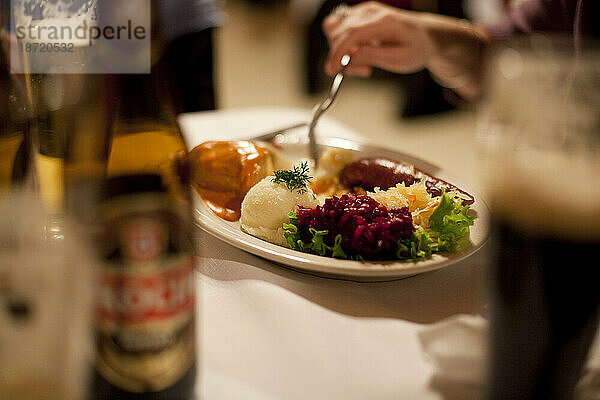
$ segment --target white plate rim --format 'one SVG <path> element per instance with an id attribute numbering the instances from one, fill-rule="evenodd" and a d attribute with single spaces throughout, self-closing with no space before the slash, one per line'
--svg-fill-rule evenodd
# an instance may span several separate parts
<path id="1" fill-rule="evenodd" d="M 468 185 L 455 178 L 442 169 L 428 162 L 402 152 L 394 151 L 356 140 L 329 137 L 321 139 L 320 146 L 343 148 L 358 151 L 366 156 L 379 156 L 408 162 L 434 176 L 445 180 L 473 195 L 477 201 L 470 208 L 478 214 L 475 223 L 471 228 L 471 244 L 459 252 L 446 256 L 435 254 L 427 260 L 415 261 L 358 261 L 337 259 L 301 252 L 270 243 L 241 231 L 238 221 L 234 222 L 225 221 L 214 214 L 206 205 L 197 192 L 193 189 L 194 222 L 205 232 L 235 247 L 255 255 L 298 270 L 318 275 L 350 278 L 360 280 L 370 280 L 402 278 L 447 267 L 470 257 L 486 243 L 489 237 L 489 209 L 483 198 Z M 284 147 L 305 146 L 295 140 L 291 144 L 283 144 Z"/>

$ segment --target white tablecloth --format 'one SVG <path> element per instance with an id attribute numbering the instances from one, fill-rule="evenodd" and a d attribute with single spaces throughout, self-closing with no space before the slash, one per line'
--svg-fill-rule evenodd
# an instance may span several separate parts
<path id="1" fill-rule="evenodd" d="M 234 248 L 197 229 L 195 239 L 199 254 L 199 360 L 198 395 L 205 399 L 442 399 L 428 384 L 433 368 L 424 357 L 416 335 L 424 326 L 458 313 L 478 313 L 482 303 L 482 273 L 485 266 L 485 248 L 469 258 L 446 268 L 397 281 L 364 283 L 318 277 L 294 271 Z M 180 123 L 190 146 L 205 140 L 243 138 L 310 118 L 307 110 L 274 107 L 204 112 L 180 116 Z M 330 117 L 324 116 L 318 127 L 318 134 L 366 140 L 361 135 Z"/>

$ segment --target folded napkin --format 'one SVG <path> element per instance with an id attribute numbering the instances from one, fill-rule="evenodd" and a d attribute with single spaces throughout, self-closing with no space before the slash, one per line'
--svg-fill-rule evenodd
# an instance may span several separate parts
<path id="1" fill-rule="evenodd" d="M 419 331 L 418 336 L 422 348 L 427 357 L 434 364 L 434 371 L 430 381 L 431 388 L 441 394 L 445 400 L 459 400 L 482 399 L 487 372 L 488 322 L 484 317 L 460 314 L 443 320 Z M 591 349 L 588 361 L 583 369 L 581 378 L 575 390 L 574 400 L 600 400 L 600 330 Z"/>

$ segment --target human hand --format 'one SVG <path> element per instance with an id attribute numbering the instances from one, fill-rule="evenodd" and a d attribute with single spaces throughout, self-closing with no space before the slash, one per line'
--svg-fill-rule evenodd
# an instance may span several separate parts
<path id="1" fill-rule="evenodd" d="M 411 73 L 427 68 L 434 79 L 444 86 L 452 89 L 469 101 L 480 97 L 484 54 L 491 40 L 485 30 L 464 20 L 440 15 L 398 9 L 393 7 L 371 1 L 351 7 L 344 6 L 333 13 L 324 20 L 323 28 L 330 45 L 330 52 L 324 68 L 329 75 L 337 73 L 343 54 L 349 54 L 353 60 L 346 71 L 351 74 L 369 77 L 373 66 L 398 73 Z"/>
<path id="2" fill-rule="evenodd" d="M 344 54 L 350 54 L 353 60 L 347 69 L 347 73 L 361 76 L 370 76 L 372 67 L 376 67 L 399 73 L 409 73 L 418 71 L 424 68 L 432 52 L 432 43 L 423 27 L 418 13 L 402 10 L 371 1 L 351 7 L 344 6 L 328 16 L 323 23 L 323 29 L 328 39 L 330 46 L 330 51 L 325 68 L 328 75 L 334 75 L 339 69 L 340 61 Z"/>

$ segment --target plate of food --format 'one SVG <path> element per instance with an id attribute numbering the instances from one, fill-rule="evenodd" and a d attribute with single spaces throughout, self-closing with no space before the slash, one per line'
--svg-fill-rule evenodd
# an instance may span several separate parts
<path id="1" fill-rule="evenodd" d="M 196 223 L 206 232 L 242 250 L 298 270 L 319 275 L 361 280 L 376 280 L 401 278 L 449 266 L 468 257 L 482 247 L 488 237 L 489 211 L 482 197 L 470 187 L 440 168 L 413 156 L 353 140 L 323 137 L 320 144 L 320 157 L 316 169 L 309 161 L 307 144 L 293 137 L 273 143 L 245 141 L 208 141 L 197 146 L 189 153 L 194 172 L 192 179 Z"/>

